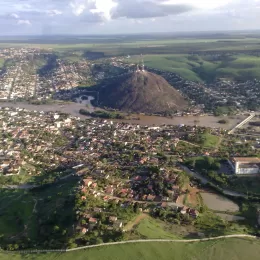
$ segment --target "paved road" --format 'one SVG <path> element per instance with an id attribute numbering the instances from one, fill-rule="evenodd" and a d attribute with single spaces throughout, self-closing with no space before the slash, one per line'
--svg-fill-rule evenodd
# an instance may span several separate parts
<path id="1" fill-rule="evenodd" d="M 215 237 L 199 239 L 180 240 L 160 239 L 139 240 L 124 241 L 108 243 L 95 245 L 92 245 L 81 247 L 70 249 L 50 250 L 34 250 L 14 251 L 6 251 L 4 252 L 19 253 L 27 254 L 30 253 L 36 253 L 57 252 L 69 252 L 87 249 L 99 247 L 111 246 L 118 245 L 136 243 L 150 243 L 159 242 L 180 243 L 188 243 L 203 242 L 207 241 L 224 239 L 235 238 L 244 238 L 257 239 L 257 237 L 255 236 L 241 234 L 238 234 L 234 235 L 230 235 Z"/>
<path id="2" fill-rule="evenodd" d="M 185 166 L 182 165 L 181 168 L 187 173 L 191 176 L 192 176 L 200 180 L 202 184 L 208 184 L 210 181 L 206 178 L 197 172 L 194 172 L 190 170 L 190 169 Z M 243 197 L 247 198 L 247 195 L 242 193 L 237 192 L 232 190 L 225 189 L 221 189 L 224 194 L 227 195 L 235 197 Z M 213 187 L 214 185 L 217 189 L 221 188 L 218 186 L 213 184 Z"/>

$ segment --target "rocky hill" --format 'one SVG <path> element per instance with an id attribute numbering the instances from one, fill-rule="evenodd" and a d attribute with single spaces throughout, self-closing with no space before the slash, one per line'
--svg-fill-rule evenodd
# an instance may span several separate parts
<path id="1" fill-rule="evenodd" d="M 159 113 L 172 112 L 178 110 L 178 111 L 187 108 L 188 103 L 178 91 L 171 86 L 169 84 L 165 79 L 158 75 L 144 71 L 138 71 L 118 78 L 100 90 L 100 105 L 125 111 L 143 113 Z"/>

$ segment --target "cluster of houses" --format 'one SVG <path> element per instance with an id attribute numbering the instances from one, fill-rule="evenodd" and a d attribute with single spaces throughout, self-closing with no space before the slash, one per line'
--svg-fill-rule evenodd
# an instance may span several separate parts
<path id="1" fill-rule="evenodd" d="M 0 100 L 22 100 L 30 98 L 36 98 L 39 100 L 50 98 L 54 92 L 76 88 L 82 82 L 92 81 L 91 65 L 86 60 L 76 61 L 72 61 L 57 59 L 56 65 L 51 72 L 42 73 L 38 72 L 44 67 L 52 53 L 50 50 L 45 53 L 42 49 L 34 48 L 9 48 L 0 50 L 0 56 L 2 59 L 12 61 L 10 65 L 6 66 L 0 75 Z"/>
<path id="2" fill-rule="evenodd" d="M 102 163 L 105 159 L 107 168 L 111 166 L 125 171 L 131 167 L 142 166 L 160 166 L 162 159 L 158 155 L 158 151 L 169 156 L 173 154 L 179 141 L 187 137 L 187 133 L 194 134 L 198 131 L 195 127 L 189 126 L 170 126 L 150 127 L 103 120 L 90 119 L 83 121 L 76 117 L 52 112 L 40 112 L 17 108 L 2 108 L 0 111 L 1 138 L 0 161 L 1 171 L 5 174 L 20 174 L 22 171 L 32 175 L 40 173 L 42 169 L 48 170 L 55 169 L 55 167 L 67 168 L 71 168 L 81 164 L 92 167 L 96 167 L 96 163 Z M 138 196 L 135 194 L 127 193 L 122 195 L 127 197 Z M 147 200 L 152 200 L 153 193 Z"/>
<path id="3" fill-rule="evenodd" d="M 75 119 L 67 117 L 61 118 L 56 113 L 31 112 L 24 109 L 14 108 L 16 109 L 6 108 L 0 108 L 0 133 L 1 137 L 0 142 L 0 172 L 6 176 L 11 175 L 27 174 L 28 175 L 37 175 L 41 173 L 43 169 L 54 169 L 58 166 L 67 167 L 74 166 L 77 161 L 65 155 L 65 156 L 59 153 L 63 148 L 61 141 L 64 141 L 64 147 L 67 141 L 66 136 L 61 130 L 62 128 L 70 126 Z"/>

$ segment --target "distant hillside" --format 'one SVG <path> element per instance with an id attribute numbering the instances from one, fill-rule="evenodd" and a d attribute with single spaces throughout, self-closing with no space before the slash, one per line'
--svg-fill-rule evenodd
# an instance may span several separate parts
<path id="1" fill-rule="evenodd" d="M 188 103 L 181 95 L 178 91 L 171 86 L 169 84 L 165 79 L 158 75 L 148 72 L 135 72 L 119 78 L 100 90 L 100 105 L 126 111 L 146 113 L 160 113 L 171 112 L 187 108 Z"/>
<path id="2" fill-rule="evenodd" d="M 145 63 L 147 67 L 175 73 L 187 80 L 202 82 L 204 81 L 210 83 L 219 78 L 225 78 L 233 80 L 239 80 L 244 81 L 256 79 L 260 80 L 259 68 L 260 70 L 260 58 L 256 53 L 255 55 L 237 54 L 228 55 L 220 52 L 219 54 L 204 54 L 202 53 L 197 55 L 183 54 L 163 54 L 157 55 L 151 54 L 145 55 Z M 134 56 L 126 60 L 130 63 L 135 63 L 137 58 Z"/>

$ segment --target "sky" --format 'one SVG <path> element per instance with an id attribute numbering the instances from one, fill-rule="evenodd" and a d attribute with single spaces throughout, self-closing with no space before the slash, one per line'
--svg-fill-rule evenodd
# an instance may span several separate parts
<path id="1" fill-rule="evenodd" d="M 251 30 L 260 29 L 260 0 L 0 0 L 0 35 L 44 35 L 67 34 L 121 34 L 140 33 L 163 32 L 181 32 L 212 31 L 235 30 Z"/>

